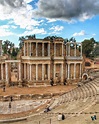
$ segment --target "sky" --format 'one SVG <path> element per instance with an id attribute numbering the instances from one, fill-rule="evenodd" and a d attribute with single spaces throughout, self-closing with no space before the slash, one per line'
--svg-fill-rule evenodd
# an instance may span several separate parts
<path id="1" fill-rule="evenodd" d="M 75 38 L 77 42 L 81 42 L 85 39 L 89 39 L 93 37 L 96 41 L 99 41 L 99 30 L 98 32 L 99 24 L 99 0 L 0 0 L 0 40 L 8 40 L 12 42 L 17 46 L 18 46 L 19 42 L 19 37 L 29 35 L 36 35 L 36 38 L 38 38 L 42 39 L 47 36 L 59 36 L 61 37 L 70 39 L 71 37 Z"/>

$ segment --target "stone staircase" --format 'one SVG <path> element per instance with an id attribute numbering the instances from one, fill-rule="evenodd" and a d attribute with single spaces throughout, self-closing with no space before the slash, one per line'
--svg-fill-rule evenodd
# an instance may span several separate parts
<path id="1" fill-rule="evenodd" d="M 97 94 L 97 90 L 99 85 L 99 79 L 95 79 L 95 80 L 89 82 L 85 84 L 80 87 L 78 87 L 74 89 L 73 89 L 70 91 L 66 93 L 65 93 L 59 97 L 54 100 L 53 103 L 54 104 L 51 104 L 50 108 L 52 109 L 59 105 L 63 103 L 70 102 L 77 100 L 84 99 L 95 96 L 95 98 Z"/>

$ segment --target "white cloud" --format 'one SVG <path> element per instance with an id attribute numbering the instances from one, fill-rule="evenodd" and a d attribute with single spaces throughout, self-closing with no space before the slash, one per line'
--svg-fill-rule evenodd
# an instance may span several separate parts
<path id="1" fill-rule="evenodd" d="M 85 12 L 84 14 L 83 12 L 83 14 L 79 16 L 79 20 L 82 21 L 86 21 L 84 20 L 90 19 L 94 16 L 93 15 L 89 15 L 89 14 Z"/>
<path id="2" fill-rule="evenodd" d="M 54 32 L 58 32 L 63 30 L 65 28 L 62 26 L 56 25 L 58 26 L 54 26 L 49 29 L 49 30 L 53 30 Z"/>
<path id="3" fill-rule="evenodd" d="M 81 36 L 86 35 L 86 34 L 84 30 L 79 31 L 81 32 L 77 32 L 73 34 L 73 37 L 77 36 Z"/>
<path id="4" fill-rule="evenodd" d="M 46 19 L 49 21 L 46 23 L 49 23 L 57 21 L 56 19 Z"/>
<path id="5" fill-rule="evenodd" d="M 95 33 L 91 35 L 93 36 L 97 35 L 95 34 Z"/>
<path id="6" fill-rule="evenodd" d="M 4 26 L 0 26 L 0 37 L 11 36 L 9 35 L 14 35 L 14 33 L 10 31 L 9 30 L 9 25 L 2 25 Z"/>
<path id="7" fill-rule="evenodd" d="M 36 34 L 42 34 L 42 35 L 47 33 L 44 29 L 44 28 L 39 29 L 37 28 L 36 28 L 32 30 L 28 30 L 21 34 L 19 34 L 19 36 L 23 36 Z"/>
<path id="8" fill-rule="evenodd" d="M 11 28 L 16 29 L 17 27 L 18 26 L 12 25 L 11 24 Z"/>
<path id="9" fill-rule="evenodd" d="M 12 22 L 16 25 L 20 26 L 20 28 L 27 29 L 29 28 L 27 27 L 38 26 L 43 22 L 41 22 L 33 18 L 33 7 L 29 4 L 28 3 L 34 0 L 8 0 L 10 1 L 6 0 L 1 0 L 0 3 L 0 20 L 12 20 Z"/>
<path id="10" fill-rule="evenodd" d="M 33 1 L 34 0 L 24 0 L 24 2 L 29 3 Z"/>

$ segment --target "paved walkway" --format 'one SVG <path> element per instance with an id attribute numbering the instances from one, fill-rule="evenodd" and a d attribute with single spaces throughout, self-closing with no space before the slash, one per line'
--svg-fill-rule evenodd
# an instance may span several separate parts
<path id="1" fill-rule="evenodd" d="M 49 101 L 49 99 L 44 99 L 46 100 L 22 100 L 18 101 L 6 102 L 0 102 L 0 114 L 10 114 L 22 112 L 34 109 L 42 105 L 43 105 Z M 11 104 L 11 109 L 9 106 L 10 102 Z"/>

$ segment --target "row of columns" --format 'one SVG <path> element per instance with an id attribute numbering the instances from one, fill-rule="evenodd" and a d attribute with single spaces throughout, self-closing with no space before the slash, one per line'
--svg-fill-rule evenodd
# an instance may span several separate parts
<path id="1" fill-rule="evenodd" d="M 29 81 L 32 81 L 32 64 L 26 64 L 25 62 L 24 64 L 24 79 L 28 78 Z M 38 79 L 38 77 L 39 73 L 38 75 L 39 67 L 38 69 L 39 64 L 34 64 L 33 65 L 35 65 L 36 71 L 35 70 L 36 74 L 35 73 L 36 77 L 36 82 Z M 42 64 L 42 80 L 44 80 L 45 76 L 45 64 Z M 49 81 L 50 79 L 50 64 L 47 64 L 47 75 Z M 41 64 L 40 63 L 40 65 L 41 65 Z M 27 73 L 26 74 L 26 72 L 27 72 Z"/>
<path id="2" fill-rule="evenodd" d="M 27 49 L 27 56 L 31 56 L 32 50 L 32 42 L 27 42 L 25 43 L 24 41 L 24 56 L 26 56 L 26 47 Z M 36 42 L 36 58 L 38 55 L 38 42 Z M 42 43 L 42 56 L 44 56 L 44 43 Z M 50 43 L 48 43 L 48 56 L 50 56 Z"/>
<path id="3" fill-rule="evenodd" d="M 74 76 L 73 76 L 75 80 L 76 78 L 76 65 L 79 64 L 80 64 L 80 68 L 79 66 L 80 69 L 79 70 L 80 75 L 79 73 L 80 76 L 79 77 L 81 80 L 82 70 L 82 64 L 80 63 L 74 63 Z M 72 63 L 69 63 L 66 65 L 67 71 L 68 69 L 67 74 L 67 79 L 70 79 L 70 64 Z"/>
<path id="4" fill-rule="evenodd" d="M 32 42 L 27 42 L 25 43 L 24 41 L 24 56 L 26 56 L 26 47 L 27 49 L 27 56 L 31 56 L 32 51 L 31 47 L 32 49 Z M 67 43 L 66 46 L 66 50 L 67 52 L 66 51 L 66 56 L 70 56 L 70 47 L 71 43 Z M 36 58 L 38 55 L 38 42 L 36 42 Z M 76 56 L 76 49 L 77 45 L 75 42 L 74 47 L 74 56 Z M 58 43 L 54 43 L 54 56 L 56 56 L 56 44 Z M 42 56 L 44 56 L 44 43 L 42 43 Z M 50 43 L 48 43 L 48 56 L 50 56 Z M 62 41 L 61 45 L 62 43 L 62 57 L 64 53 L 63 54 L 64 50 L 64 45 Z M 82 44 L 80 44 L 80 48 L 81 46 L 80 51 L 80 56 L 82 56 Z M 67 55 L 67 53 L 68 53 L 68 54 Z"/>
<path id="5" fill-rule="evenodd" d="M 26 44 L 27 46 L 27 52 L 28 50 L 27 55 L 31 56 L 31 51 L 32 53 L 31 48 L 31 42 L 26 42 L 28 43 L 24 43 L 24 56 L 26 56 Z M 36 41 L 36 56 L 38 56 L 38 43 Z M 58 43 L 54 43 L 54 56 L 56 56 L 56 44 Z M 44 43 L 42 43 L 42 56 L 44 56 Z M 50 43 L 48 43 L 48 56 L 50 56 Z M 64 45 L 63 47 L 64 44 L 62 42 L 62 55 L 63 57 L 63 52 L 64 50 L 63 49 Z"/>
<path id="6" fill-rule="evenodd" d="M 70 45 L 73 43 L 67 43 L 66 46 L 66 52 L 67 50 L 66 55 L 66 56 L 70 56 Z M 75 42 L 74 47 L 74 56 L 76 56 L 76 50 L 77 44 Z M 81 42 L 79 48 L 80 46 L 80 55 L 82 58 L 82 45 Z"/>
<path id="7" fill-rule="evenodd" d="M 32 64 L 28 64 L 24 63 L 24 79 L 26 79 L 26 73 L 27 71 L 28 76 L 27 77 L 31 82 L 32 79 L 32 72 L 31 74 L 32 70 Z M 67 71 L 66 76 L 67 74 L 67 79 L 70 79 L 70 63 L 69 63 L 67 64 L 66 65 L 66 73 Z M 6 77 L 6 81 L 9 82 L 9 76 L 8 67 L 8 63 L 5 64 Z M 1 80 L 4 80 L 4 68 L 2 63 L 1 66 Z M 45 66 L 46 65 L 42 64 L 42 80 L 44 80 L 45 72 Z M 20 78 L 22 77 L 21 72 L 21 63 L 19 63 L 19 74 L 18 72 L 19 76 L 18 74 L 19 80 L 19 81 L 23 80 Z M 50 64 L 48 64 L 47 71 L 48 80 L 50 80 Z M 60 74 L 61 77 L 61 81 L 63 81 L 63 62 L 61 65 L 61 72 L 60 70 L 61 74 L 61 76 Z M 74 79 L 76 79 L 76 65 L 79 63 L 74 63 L 74 77 L 73 75 Z M 38 80 L 38 64 L 35 64 L 36 68 L 36 80 Z M 54 69 L 53 74 L 55 80 L 56 74 L 55 76 L 56 72 L 56 64 L 54 64 Z M 82 69 L 82 65 L 80 62 L 80 68 L 79 66 L 80 70 L 79 68 L 80 73 L 80 77 L 81 79 Z M 26 69 L 28 65 L 28 69 L 26 72 Z"/>

